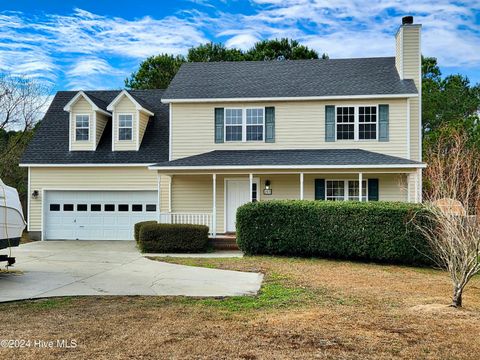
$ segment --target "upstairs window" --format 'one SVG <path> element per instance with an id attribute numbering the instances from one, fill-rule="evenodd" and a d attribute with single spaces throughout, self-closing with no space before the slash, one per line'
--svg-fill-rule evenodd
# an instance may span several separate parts
<path id="1" fill-rule="evenodd" d="M 225 111 L 225 142 L 241 141 L 243 142 L 250 141 L 264 141 L 264 108 L 251 108 L 241 109 L 227 108 Z"/>
<path id="2" fill-rule="evenodd" d="M 242 141 L 242 132 L 243 122 L 242 109 L 225 109 L 225 135 L 226 141 Z"/>
<path id="3" fill-rule="evenodd" d="M 372 106 L 336 106 L 336 140 L 377 140 L 378 117 L 377 105 Z"/>
<path id="4" fill-rule="evenodd" d="M 359 134 L 358 138 L 361 140 L 375 140 L 377 137 L 377 106 L 359 106 Z"/>
<path id="5" fill-rule="evenodd" d="M 75 120 L 75 140 L 78 141 L 89 141 L 89 115 L 76 115 Z"/>
<path id="6" fill-rule="evenodd" d="M 130 141 L 132 140 L 133 128 L 133 115 L 131 114 L 122 114 L 118 116 L 119 124 L 119 128 L 118 139 L 121 141 Z"/>
<path id="7" fill-rule="evenodd" d="M 263 141 L 264 127 L 264 108 L 258 108 L 256 109 L 246 109 L 246 132 L 247 136 L 246 141 Z"/>
<path id="8" fill-rule="evenodd" d="M 337 121 L 336 129 L 337 131 L 337 140 L 354 140 L 355 136 L 355 107 L 337 107 L 337 115 L 336 113 Z"/>

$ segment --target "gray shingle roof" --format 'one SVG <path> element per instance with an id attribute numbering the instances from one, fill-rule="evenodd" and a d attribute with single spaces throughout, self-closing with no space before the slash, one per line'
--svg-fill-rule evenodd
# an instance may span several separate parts
<path id="1" fill-rule="evenodd" d="M 112 152 L 111 147 L 112 136 L 111 131 L 111 119 L 107 124 L 96 151 L 69 151 L 69 114 L 62 108 L 78 93 L 74 91 L 61 91 L 56 94 L 46 114 L 24 154 L 21 163 L 26 164 L 97 164 L 106 163 L 110 164 L 123 163 L 133 163 L 150 164 L 168 160 L 168 105 L 161 104 L 161 100 L 164 90 L 131 90 L 130 93 L 142 101 L 142 105 L 151 110 L 155 114 L 150 119 L 139 151 L 120 151 Z M 121 92 L 117 91 L 87 91 L 86 93 L 97 105 L 103 109 Z"/>
<path id="2" fill-rule="evenodd" d="M 321 96 L 375 95 L 416 94 L 417 90 L 413 80 L 401 80 L 395 66 L 395 57 L 382 57 L 377 58 L 331 59 L 267 61 L 186 63 L 182 65 L 179 71 L 165 92 L 163 99 L 192 99 L 237 98 L 304 97 Z"/>
<path id="3" fill-rule="evenodd" d="M 93 102 L 93 103 L 101 109 L 105 111 L 110 113 L 111 112 L 107 110 L 108 103 L 100 99 L 94 95 L 94 92 L 90 91 L 84 91 L 84 92 Z"/>
<path id="4" fill-rule="evenodd" d="M 171 161 L 159 163 L 153 166 L 164 167 L 193 167 L 200 166 L 204 167 L 237 166 L 310 166 L 314 165 L 323 166 L 352 165 L 360 167 L 366 165 L 405 165 L 409 166 L 414 165 L 423 165 L 420 162 L 359 149 L 296 149 L 292 150 L 217 150 Z"/>
<path id="5" fill-rule="evenodd" d="M 144 99 L 140 96 L 137 95 L 137 91 L 131 90 L 127 90 L 127 91 L 143 108 L 153 112 L 150 108 L 150 105 L 144 101 Z"/>

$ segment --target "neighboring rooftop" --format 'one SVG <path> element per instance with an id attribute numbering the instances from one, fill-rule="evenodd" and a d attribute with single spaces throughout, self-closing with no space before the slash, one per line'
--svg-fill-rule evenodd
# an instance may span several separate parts
<path id="1" fill-rule="evenodd" d="M 358 166 L 378 166 L 380 167 L 385 165 L 414 166 L 423 167 L 422 163 L 416 161 L 359 149 L 295 149 L 293 150 L 217 150 L 171 161 L 162 162 L 152 166 L 157 167 L 173 168 L 178 167 L 219 167 L 226 166 L 230 167 L 255 166 L 341 166 L 347 165 Z"/>
<path id="2" fill-rule="evenodd" d="M 168 160 L 168 105 L 161 104 L 161 100 L 164 90 L 129 90 L 130 94 L 137 100 L 141 100 L 141 105 L 154 112 L 155 116 L 151 117 L 140 147 L 139 151 L 112 151 L 111 119 L 107 124 L 101 138 L 96 151 L 69 151 L 69 113 L 63 110 L 64 106 L 76 95 L 78 91 L 61 91 L 57 93 L 22 158 L 21 164 L 99 164 L 103 163 L 114 164 L 150 164 Z M 105 110 L 107 105 L 119 94 L 119 90 L 113 91 L 84 91 L 96 105 Z"/>
<path id="3" fill-rule="evenodd" d="M 187 63 L 183 64 L 165 92 L 161 100 L 202 99 L 254 98 L 281 98 L 367 95 L 387 95 L 414 94 L 418 93 L 413 80 L 401 80 L 395 66 L 395 57 L 381 57 L 375 58 L 292 60 L 220 62 Z"/>

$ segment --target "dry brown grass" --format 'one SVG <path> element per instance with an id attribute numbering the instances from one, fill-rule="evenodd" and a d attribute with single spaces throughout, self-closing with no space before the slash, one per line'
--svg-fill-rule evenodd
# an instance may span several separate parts
<path id="1" fill-rule="evenodd" d="M 476 276 L 466 290 L 464 299 L 465 309 L 457 310 L 442 305 L 449 304 L 450 286 L 447 274 L 434 270 L 336 261 L 258 257 L 241 259 L 172 259 L 168 260 L 187 264 L 250 271 L 262 271 L 267 275 L 263 292 L 259 297 L 250 299 L 196 299 L 164 297 L 90 297 L 21 302 L 1 305 L 0 316 L 4 324 L 0 330 L 0 339 L 76 339 L 79 345 L 76 349 L 0 349 L 4 358 L 39 359 L 59 358 L 76 359 L 156 359 L 164 358 L 211 359 L 239 358 L 244 359 L 320 358 L 357 359 L 478 359 L 480 351 L 480 279 Z"/>

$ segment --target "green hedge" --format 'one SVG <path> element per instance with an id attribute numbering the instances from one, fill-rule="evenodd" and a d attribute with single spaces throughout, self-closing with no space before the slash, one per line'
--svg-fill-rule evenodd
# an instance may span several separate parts
<path id="1" fill-rule="evenodd" d="M 157 224 L 157 221 L 155 220 L 151 220 L 149 221 L 145 221 L 136 223 L 134 226 L 134 238 L 137 243 L 138 243 L 139 239 L 140 228 L 145 225 L 150 224 Z"/>
<path id="2" fill-rule="evenodd" d="M 201 225 L 177 224 L 146 224 L 140 227 L 138 244 L 142 252 L 201 252 L 205 252 L 208 247 L 208 227 Z"/>
<path id="3" fill-rule="evenodd" d="M 429 246 L 424 238 L 410 221 L 413 215 L 423 210 L 421 205 L 395 202 L 347 202 L 279 200 L 250 203 L 239 208 L 237 212 L 237 243 L 241 250 L 248 254 L 271 254 L 301 256 L 313 256 L 409 264 L 430 264 L 429 258 L 423 254 L 430 254 Z"/>

